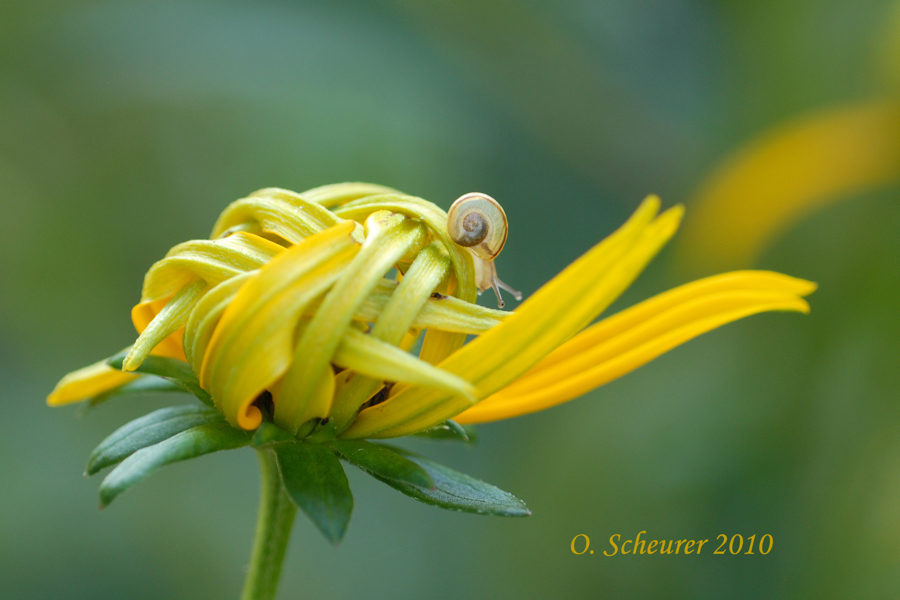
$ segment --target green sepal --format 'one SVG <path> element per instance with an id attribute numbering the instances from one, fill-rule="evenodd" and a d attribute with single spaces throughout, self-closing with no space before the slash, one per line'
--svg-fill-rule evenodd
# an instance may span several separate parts
<path id="1" fill-rule="evenodd" d="M 130 422 L 119 428 L 104 440 L 91 452 L 85 472 L 86 475 L 92 475 L 104 468 L 120 462 L 138 450 L 154 445 L 182 432 L 200 425 L 224 422 L 223 416 L 213 409 L 194 404 L 160 409 Z"/>
<path id="2" fill-rule="evenodd" d="M 83 414 L 95 407 L 115 397 L 143 393 L 164 393 L 175 392 L 182 393 L 186 391 L 183 388 L 167 380 L 156 377 L 141 376 L 120 386 L 102 393 L 83 402 L 80 407 L 79 414 Z"/>
<path id="3" fill-rule="evenodd" d="M 528 516 L 532 514 L 523 501 L 496 487 L 412 453 L 397 449 L 396 451 L 422 467 L 431 477 L 435 484 L 434 489 L 427 489 L 374 476 L 382 481 L 409 496 L 424 503 L 446 509 L 481 514 L 500 516 Z"/>
<path id="4" fill-rule="evenodd" d="M 270 422 L 263 421 L 259 426 L 254 433 L 251 442 L 251 446 L 255 448 L 261 448 L 273 444 L 285 442 L 297 441 L 297 438 L 287 431 Z"/>
<path id="5" fill-rule="evenodd" d="M 313 430 L 304 438 L 306 442 L 317 443 L 325 443 L 335 439 L 338 433 L 336 421 L 332 418 L 322 420 L 316 419 L 317 422 Z"/>
<path id="6" fill-rule="evenodd" d="M 470 444 L 475 444 L 477 441 L 476 429 L 471 426 L 464 426 L 459 424 L 452 420 L 447 421 L 429 429 L 420 432 L 412 435 L 419 437 L 424 437 L 432 439 L 455 441 L 461 441 Z"/>
<path id="7" fill-rule="evenodd" d="M 343 458 L 368 473 L 383 480 L 389 480 L 399 483 L 430 489 L 434 489 L 434 481 L 425 469 L 386 446 L 371 443 L 364 440 L 337 440 L 327 445 Z"/>
<path id="8" fill-rule="evenodd" d="M 319 530 L 335 545 L 344 537 L 353 507 L 353 499 L 345 473 L 339 459 L 327 448 L 320 445 L 295 441 L 271 445 L 275 454 L 285 491 L 294 503 L 307 514 Z"/>
<path id="9" fill-rule="evenodd" d="M 192 394 L 202 402 L 211 407 L 215 406 L 208 392 L 201 388 L 197 376 L 186 362 L 172 358 L 150 355 L 144 361 L 134 372 L 161 377 L 178 386 L 182 389 Z M 107 359 L 107 363 L 110 367 L 121 370 L 124 360 L 128 353 L 127 349 Z"/>
<path id="10" fill-rule="evenodd" d="M 222 422 L 202 425 L 186 430 L 152 446 L 139 450 L 121 462 L 102 482 L 99 489 L 101 508 L 106 506 L 118 495 L 162 466 L 172 463 L 193 458 L 217 451 L 238 448 L 249 444 L 251 437 L 249 432 L 234 428 L 226 422 Z"/>

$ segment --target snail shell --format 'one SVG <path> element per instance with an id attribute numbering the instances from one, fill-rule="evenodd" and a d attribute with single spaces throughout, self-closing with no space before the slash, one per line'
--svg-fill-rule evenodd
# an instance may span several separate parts
<path id="1" fill-rule="evenodd" d="M 500 293 L 500 288 L 506 289 L 519 301 L 523 295 L 499 279 L 493 260 L 501 251 L 506 241 L 508 230 L 507 218 L 501 206 L 490 196 L 480 193 L 469 193 L 458 198 L 451 206 L 448 212 L 448 231 L 451 238 L 456 244 L 468 248 L 474 256 L 475 275 L 479 293 L 491 287 L 496 294 L 499 308 L 503 308 L 505 304 Z"/>
<path id="2" fill-rule="evenodd" d="M 459 245 L 469 248 L 476 256 L 489 261 L 494 259 L 501 251 L 506 241 L 508 230 L 507 218 L 501 206 L 490 196 L 480 193 L 469 193 L 458 198 L 451 206 L 448 212 L 448 231 L 452 240 Z"/>

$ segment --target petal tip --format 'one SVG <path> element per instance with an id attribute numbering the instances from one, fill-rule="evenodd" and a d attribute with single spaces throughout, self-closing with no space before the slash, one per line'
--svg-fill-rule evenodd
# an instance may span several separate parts
<path id="1" fill-rule="evenodd" d="M 670 220 L 675 228 L 677 229 L 680 225 L 685 213 L 685 206 L 682 204 L 677 204 L 665 210 L 660 216 L 659 219 L 666 219 Z"/>
<path id="2" fill-rule="evenodd" d="M 661 201 L 660 197 L 656 194 L 651 193 L 646 196 L 642 202 L 642 206 L 646 205 L 647 207 L 654 206 L 658 210 L 661 205 Z"/>
<path id="3" fill-rule="evenodd" d="M 804 314 L 808 314 L 811 312 L 811 308 L 809 304 L 804 300 L 802 298 L 798 298 L 798 301 L 796 307 L 796 311 Z"/>
<path id="4" fill-rule="evenodd" d="M 262 414 L 259 408 L 250 404 L 237 415 L 237 420 L 238 424 L 242 429 L 250 431 L 257 429 L 262 421 Z"/>
<path id="5" fill-rule="evenodd" d="M 800 279 L 802 280 L 798 280 L 801 285 L 802 289 L 797 294 L 801 296 L 805 296 L 814 293 L 818 288 L 818 284 L 815 282 L 804 280 Z"/>

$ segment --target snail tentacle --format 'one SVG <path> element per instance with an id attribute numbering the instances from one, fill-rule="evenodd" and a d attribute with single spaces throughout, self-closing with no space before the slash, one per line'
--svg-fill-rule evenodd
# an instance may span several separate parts
<path id="1" fill-rule="evenodd" d="M 494 282 L 496 286 L 505 290 L 509 292 L 517 301 L 521 301 L 523 297 L 522 292 L 515 289 L 498 278 L 495 270 Z M 499 298 L 499 291 L 496 291 L 497 294 Z"/>

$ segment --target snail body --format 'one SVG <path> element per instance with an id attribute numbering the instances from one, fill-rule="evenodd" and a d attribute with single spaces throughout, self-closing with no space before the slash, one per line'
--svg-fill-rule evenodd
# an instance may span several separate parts
<path id="1" fill-rule="evenodd" d="M 507 285 L 498 278 L 496 268 L 493 261 L 505 245 L 508 229 L 506 214 L 498 202 L 490 196 L 480 193 L 469 193 L 458 198 L 451 206 L 448 212 L 448 231 L 451 238 L 455 243 L 466 248 L 473 254 L 476 280 L 480 293 L 490 287 L 494 290 L 498 300 L 498 306 L 502 308 L 505 304 L 501 296 L 499 288 L 507 289 L 518 301 L 522 297 L 521 293 Z"/>

